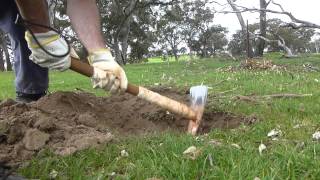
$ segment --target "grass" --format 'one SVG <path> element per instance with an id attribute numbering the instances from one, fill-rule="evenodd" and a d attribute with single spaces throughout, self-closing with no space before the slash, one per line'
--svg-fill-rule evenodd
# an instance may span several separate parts
<path id="1" fill-rule="evenodd" d="M 221 72 L 216 69 L 240 63 L 221 59 L 206 59 L 188 62 L 155 63 L 128 65 L 126 71 L 130 82 L 147 86 L 151 86 L 158 83 L 168 86 L 185 87 L 203 83 L 211 87 L 209 93 L 210 103 L 207 108 L 247 115 L 255 114 L 259 117 L 260 121 L 250 126 L 243 125 L 237 129 L 229 130 L 214 129 L 208 135 L 197 138 L 187 135 L 170 134 L 166 133 L 149 137 L 133 137 L 109 144 L 97 149 L 88 149 L 67 157 L 58 157 L 49 152 L 44 152 L 31 161 L 29 165 L 20 169 L 20 173 L 29 178 L 49 179 L 49 173 L 54 170 L 58 172 L 58 179 L 108 179 L 113 171 L 116 175 L 114 179 L 145 179 L 155 177 L 165 179 L 253 179 L 257 177 L 264 179 L 318 179 L 320 175 L 320 143 L 312 140 L 312 134 L 319 129 L 320 115 L 320 72 L 301 72 L 303 62 L 308 62 L 316 66 L 320 67 L 320 58 L 314 55 L 293 59 L 279 59 L 277 54 L 267 56 L 279 64 L 285 64 L 291 72 L 257 71 L 251 71 Z M 71 91 L 78 88 L 104 96 L 104 92 L 91 89 L 88 79 L 69 71 L 61 73 L 54 72 L 50 74 L 50 91 L 65 90 Z M 232 98 L 237 95 L 248 95 L 252 94 L 261 95 L 274 94 L 277 93 L 290 93 L 313 94 L 312 97 L 293 99 L 273 99 L 256 105 L 244 102 L 237 101 Z M 0 73 L 0 99 L 14 97 L 13 77 L 12 73 Z M 197 146 L 203 152 L 195 161 L 182 156 L 182 152 L 192 145 Z M 267 133 L 274 128 L 280 129 L 283 133 L 277 142 L 267 137 Z M 260 155 L 258 149 L 261 142 L 267 145 L 267 150 Z M 213 146 L 208 142 L 213 139 L 221 141 L 224 145 L 218 146 Z M 119 155 L 122 149 L 128 150 L 129 157 L 125 158 Z M 208 158 L 209 153 L 212 157 L 214 163 L 210 165 Z M 242 149 L 235 148 L 232 143 L 238 144 Z M 223 96 L 213 96 L 225 91 Z M 296 125 L 300 125 L 298 129 Z"/>
<path id="2" fill-rule="evenodd" d="M 148 58 L 148 63 L 165 63 L 163 62 L 167 63 L 168 61 L 164 61 L 163 57 L 159 56 L 160 57 L 154 57 Z M 180 55 L 179 58 L 178 62 L 179 61 L 185 61 L 189 59 L 189 56 L 187 55 Z M 169 62 L 175 62 L 175 60 L 174 56 L 168 56 L 168 58 Z"/>

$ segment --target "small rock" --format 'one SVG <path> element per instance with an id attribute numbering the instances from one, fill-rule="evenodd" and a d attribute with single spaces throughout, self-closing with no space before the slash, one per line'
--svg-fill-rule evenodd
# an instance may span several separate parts
<path id="1" fill-rule="evenodd" d="M 49 178 L 52 179 L 56 179 L 57 175 L 58 177 L 58 172 L 57 171 L 53 169 L 49 174 Z"/>
<path id="2" fill-rule="evenodd" d="M 281 130 L 274 129 L 270 131 L 267 135 L 267 136 L 272 138 L 276 137 L 281 136 L 282 133 Z"/>
<path id="3" fill-rule="evenodd" d="M 207 158 L 208 158 L 210 166 L 213 167 L 214 167 L 214 162 L 211 154 L 208 154 Z"/>
<path id="4" fill-rule="evenodd" d="M 254 180 L 262 180 L 258 177 L 255 177 Z"/>
<path id="5" fill-rule="evenodd" d="M 319 141 L 320 139 L 320 131 L 316 131 L 318 132 L 315 132 L 312 136 L 313 139 Z"/>
<path id="6" fill-rule="evenodd" d="M 242 149 L 241 148 L 238 144 L 233 143 L 233 144 L 230 145 L 238 149 Z"/>
<path id="7" fill-rule="evenodd" d="M 220 141 L 212 139 L 212 141 L 211 139 L 208 143 L 214 146 L 215 147 L 221 146 L 222 144 Z"/>
<path id="8" fill-rule="evenodd" d="M 31 150 L 38 150 L 42 148 L 46 143 L 49 140 L 50 136 L 49 134 L 42 132 L 36 129 L 28 129 L 23 140 L 24 145 L 26 149 Z"/>
<path id="9" fill-rule="evenodd" d="M 112 172 L 108 174 L 107 175 L 111 178 L 109 179 L 113 179 L 116 175 L 116 172 Z"/>
<path id="10" fill-rule="evenodd" d="M 129 155 L 129 154 L 126 150 L 122 150 L 120 154 L 121 154 L 121 157 L 128 157 Z"/>
<path id="11" fill-rule="evenodd" d="M 298 124 L 292 127 L 295 129 L 297 129 L 302 127 L 302 125 L 300 124 Z"/>
<path id="12" fill-rule="evenodd" d="M 160 178 L 152 177 L 154 178 L 148 178 L 145 180 L 163 180 Z"/>
<path id="13" fill-rule="evenodd" d="M 199 136 L 195 137 L 195 139 L 197 142 L 201 142 L 205 140 L 204 139 L 202 136 Z"/>
<path id="14" fill-rule="evenodd" d="M 190 154 L 195 152 L 196 150 L 197 152 L 197 148 L 194 146 L 190 146 L 190 147 L 186 149 L 183 153 L 183 154 L 187 155 L 185 154 Z"/>
<path id="15" fill-rule="evenodd" d="M 296 149 L 301 150 L 305 147 L 305 143 L 303 142 L 298 142 L 296 145 Z"/>
<path id="16" fill-rule="evenodd" d="M 194 146 L 190 146 L 190 147 L 186 149 L 183 153 L 185 155 L 193 160 L 194 160 L 200 155 L 201 151 L 201 150 L 198 149 Z"/>
<path id="17" fill-rule="evenodd" d="M 259 151 L 260 155 L 261 155 L 263 151 L 267 149 L 266 145 L 265 145 L 261 143 L 259 146 Z"/>

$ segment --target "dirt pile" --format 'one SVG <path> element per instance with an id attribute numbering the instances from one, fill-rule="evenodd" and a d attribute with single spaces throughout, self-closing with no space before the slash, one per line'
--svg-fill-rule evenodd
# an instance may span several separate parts
<path id="1" fill-rule="evenodd" d="M 144 101 L 130 95 L 125 95 L 101 98 L 86 93 L 58 92 L 47 96 L 34 103 L 25 104 L 17 103 L 12 100 L 7 100 L 0 103 L 0 161 L 6 161 L 12 163 L 18 163 L 29 159 L 35 154 L 42 150 L 47 148 L 60 155 L 67 155 L 83 149 L 111 141 L 114 137 L 123 136 L 147 134 L 169 130 L 178 131 L 185 131 L 187 126 L 187 121 L 168 112 L 156 106 Z M 204 133 L 213 128 L 234 128 L 247 121 L 245 117 L 239 117 L 225 113 L 207 111 L 204 115 L 200 134 Z M 169 97 L 188 103 L 188 95 L 184 93 L 179 93 L 173 90 L 161 88 L 156 91 Z"/>

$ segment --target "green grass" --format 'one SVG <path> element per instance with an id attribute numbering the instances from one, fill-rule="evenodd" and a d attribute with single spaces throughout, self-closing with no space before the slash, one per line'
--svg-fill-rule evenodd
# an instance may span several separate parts
<path id="1" fill-rule="evenodd" d="M 161 56 L 157 57 L 154 57 L 148 58 L 148 63 L 164 63 L 165 61 L 164 61 L 163 57 L 159 57 Z M 179 57 L 178 61 L 185 61 L 190 59 L 191 58 L 187 55 L 183 55 L 179 56 Z M 170 64 L 170 62 L 174 62 L 176 61 L 174 57 L 175 56 L 168 56 L 168 58 Z M 168 61 L 166 61 L 166 63 L 168 63 Z"/>
<path id="2" fill-rule="evenodd" d="M 309 62 L 316 66 L 320 67 L 320 57 L 315 55 L 292 59 L 279 59 L 277 55 L 268 55 L 277 63 L 287 65 L 290 72 L 252 71 L 220 72 L 218 68 L 239 64 L 237 62 L 220 59 L 206 59 L 190 62 L 185 61 L 165 63 L 155 63 L 128 65 L 126 71 L 130 82 L 146 86 L 153 86 L 156 82 L 167 86 L 186 87 L 203 83 L 210 86 L 208 108 L 248 115 L 255 114 L 259 117 L 260 121 L 250 126 L 243 125 L 237 129 L 229 130 L 214 129 L 206 136 L 201 136 L 200 140 L 188 135 L 165 134 L 149 137 L 133 137 L 106 145 L 101 148 L 82 151 L 68 157 L 58 157 L 49 152 L 44 152 L 31 161 L 29 165 L 20 169 L 20 173 L 29 178 L 48 179 L 50 171 L 57 170 L 59 179 L 107 179 L 112 172 L 116 173 L 116 179 L 143 179 L 155 177 L 165 179 L 253 179 L 257 177 L 264 179 L 318 179 L 320 175 L 320 143 L 312 140 L 312 135 L 315 131 L 320 129 L 320 72 L 305 72 L 300 70 L 304 62 Z M 104 92 L 91 89 L 88 79 L 71 72 L 59 73 L 55 72 L 50 74 L 50 91 L 82 89 L 103 96 Z M 275 94 L 278 93 L 290 93 L 313 94 L 312 97 L 293 99 L 273 99 L 264 101 L 256 105 L 235 100 L 233 97 L 237 95 L 248 95 L 252 94 L 261 95 Z M 14 97 L 13 78 L 12 73 L 0 73 L 0 99 Z M 201 149 L 202 153 L 195 161 L 182 156 L 182 152 L 193 144 Z M 282 129 L 283 134 L 278 141 L 273 141 L 267 137 L 267 133 L 274 128 Z M 207 143 L 212 139 L 220 140 L 224 145 L 215 147 Z M 267 145 L 267 149 L 261 156 L 257 150 L 261 142 Z M 124 148 L 129 152 L 129 157 L 124 158 L 119 155 Z M 213 159 L 213 167 L 208 160 L 209 153 Z M 240 145 L 241 149 L 233 148 L 232 143 Z M 300 128 L 294 128 L 297 124 L 301 124 Z M 298 145 L 304 143 L 303 148 Z M 218 93 L 226 92 L 222 95 Z"/>

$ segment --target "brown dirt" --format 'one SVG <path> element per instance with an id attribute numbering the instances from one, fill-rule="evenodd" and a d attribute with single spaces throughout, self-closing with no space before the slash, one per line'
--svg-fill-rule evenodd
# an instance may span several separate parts
<path id="1" fill-rule="evenodd" d="M 91 94 L 84 93 L 64 92 L 58 92 L 42 98 L 37 102 L 26 104 L 17 103 L 12 100 L 7 100 L 0 103 L 0 161 L 6 161 L 10 163 L 19 163 L 29 159 L 35 154 L 44 149 L 50 149 L 55 153 L 61 155 L 68 155 L 80 150 L 90 147 L 98 146 L 100 144 L 110 142 L 114 137 L 136 135 L 141 135 L 166 131 L 185 132 L 188 122 L 182 118 L 167 112 L 156 106 L 144 101 L 130 95 L 125 95 L 102 98 L 96 97 Z M 203 118 L 203 122 L 199 133 L 205 133 L 214 128 L 234 128 L 243 123 L 248 123 L 248 118 L 237 116 L 223 112 L 205 111 Z M 155 89 L 162 94 L 180 101 L 188 103 L 188 95 L 185 93 L 178 93 L 177 91 L 163 88 Z"/>

